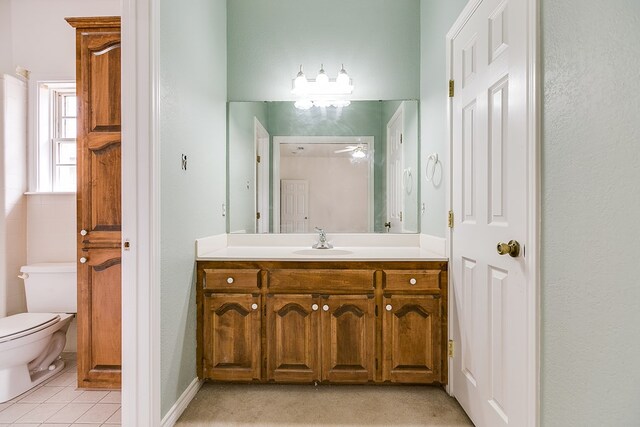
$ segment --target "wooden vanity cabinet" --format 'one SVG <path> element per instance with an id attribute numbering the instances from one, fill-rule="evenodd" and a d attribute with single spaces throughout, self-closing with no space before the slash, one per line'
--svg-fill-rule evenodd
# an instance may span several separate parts
<path id="1" fill-rule="evenodd" d="M 312 295 L 268 295 L 266 300 L 267 318 L 266 344 L 268 353 L 267 368 L 267 380 L 281 382 L 311 382 L 320 378 L 319 352 L 320 348 L 320 340 L 319 327 L 320 321 L 319 298 Z"/>
<path id="2" fill-rule="evenodd" d="M 447 384 L 447 371 L 446 262 L 359 262 L 199 261 L 197 294 L 198 314 L 198 374 L 201 379 L 224 381 L 251 381 L 289 383 L 310 383 L 318 381 L 333 383 L 366 383 L 379 382 L 425 384 Z"/>
<path id="3" fill-rule="evenodd" d="M 204 296 L 204 341 L 205 345 L 203 361 L 204 376 L 215 380 L 244 381 L 260 380 L 261 376 L 261 315 L 262 307 L 259 294 L 221 294 L 215 293 Z"/>
<path id="4" fill-rule="evenodd" d="M 399 383 L 427 383 L 440 382 L 441 375 L 441 350 L 440 301 L 431 296 L 390 296 L 383 298 L 384 311 L 382 328 L 383 332 L 383 367 L 382 380 Z"/>
<path id="5" fill-rule="evenodd" d="M 267 333 L 266 342 L 268 350 L 267 379 L 278 382 L 301 382 L 326 381 L 340 383 L 360 383 L 374 380 L 375 327 L 375 303 L 373 294 L 369 295 L 339 295 L 335 296 L 293 295 L 267 295 Z"/>
<path id="6" fill-rule="evenodd" d="M 247 382 L 261 380 L 262 350 L 262 318 L 263 308 L 261 291 L 260 269 L 205 269 L 197 273 L 203 286 L 198 298 L 198 336 L 203 348 L 198 348 L 202 364 L 197 368 L 203 377 L 215 380 Z"/>
<path id="7" fill-rule="evenodd" d="M 322 359 L 322 380 L 337 383 L 362 383 L 374 380 L 375 368 L 375 302 L 374 295 L 341 295 L 337 296 L 330 296 L 322 301 L 321 325 Z"/>
<path id="8" fill-rule="evenodd" d="M 446 271 L 430 270 L 383 270 L 383 285 L 382 348 L 383 352 L 382 367 L 382 380 L 397 383 L 423 383 L 446 382 L 446 377 L 442 377 L 447 357 L 443 355 L 444 343 L 447 333 L 442 324 L 446 325 L 446 297 Z"/>

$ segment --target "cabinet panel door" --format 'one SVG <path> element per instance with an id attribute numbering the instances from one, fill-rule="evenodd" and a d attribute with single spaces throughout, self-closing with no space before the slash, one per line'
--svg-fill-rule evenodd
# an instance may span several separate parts
<path id="1" fill-rule="evenodd" d="M 120 388 L 121 382 L 121 220 L 121 55 L 120 20 L 115 17 L 69 18 L 68 22 L 76 29 L 76 67 L 78 122 L 77 129 L 77 247 L 78 259 L 87 258 L 87 262 L 78 264 L 78 386 L 84 388 Z"/>
<path id="2" fill-rule="evenodd" d="M 261 310 L 260 297 L 249 294 L 240 295 L 230 294 L 215 294 L 205 297 L 204 306 L 204 377 L 216 380 L 247 381 L 260 380 L 261 340 Z"/>
<path id="3" fill-rule="evenodd" d="M 78 148 L 77 165 L 78 187 L 78 225 L 88 232 L 82 239 L 82 244 L 92 246 L 119 245 L 121 226 L 121 167 L 120 60 L 121 52 L 120 32 L 118 30 L 82 31 L 78 30 L 78 42 L 79 64 L 77 79 L 78 105 Z"/>
<path id="4" fill-rule="evenodd" d="M 374 377 L 375 327 L 375 300 L 364 295 L 354 295 L 352 296 L 332 296 L 322 300 L 321 328 L 322 332 L 322 380 L 334 382 L 362 382 L 373 381 Z"/>
<path id="5" fill-rule="evenodd" d="M 84 388 L 111 388 L 120 384 L 121 374 L 121 256 L 120 249 L 89 249 L 81 251 L 82 256 L 88 260 L 84 263 L 78 264 L 78 299 L 78 386 Z"/>
<path id="6" fill-rule="evenodd" d="M 383 298 L 383 381 L 411 383 L 429 383 L 441 381 L 441 355 L 440 300 L 425 296 L 414 296 L 408 297 L 392 296 Z"/>
<path id="7" fill-rule="evenodd" d="M 268 379 L 283 382 L 309 382 L 320 379 L 319 358 L 319 318 L 318 299 L 310 295 L 269 295 L 267 299 L 267 315 Z"/>

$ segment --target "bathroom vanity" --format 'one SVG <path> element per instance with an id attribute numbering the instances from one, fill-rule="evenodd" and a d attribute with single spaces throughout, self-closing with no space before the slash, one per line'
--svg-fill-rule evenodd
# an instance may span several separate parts
<path id="1" fill-rule="evenodd" d="M 197 369 L 199 378 L 216 381 L 298 383 L 380 383 L 447 384 L 447 260 L 418 248 L 380 247 L 342 248 L 327 250 L 269 246 L 261 247 L 227 248 L 207 255 L 199 254 L 197 265 Z"/>

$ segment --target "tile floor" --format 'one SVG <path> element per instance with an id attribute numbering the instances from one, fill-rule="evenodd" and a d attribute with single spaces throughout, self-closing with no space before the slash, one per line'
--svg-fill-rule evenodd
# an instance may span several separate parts
<path id="1" fill-rule="evenodd" d="M 0 403 L 0 427 L 9 426 L 29 427 L 36 426 L 55 426 L 59 427 L 82 426 L 86 427 L 97 426 L 113 427 L 120 426 L 121 412 L 121 396 L 120 391 L 83 391 L 76 388 L 77 377 L 76 372 L 76 353 L 63 353 L 62 357 L 66 363 L 64 370 L 44 383 L 29 391 L 5 403 Z"/>

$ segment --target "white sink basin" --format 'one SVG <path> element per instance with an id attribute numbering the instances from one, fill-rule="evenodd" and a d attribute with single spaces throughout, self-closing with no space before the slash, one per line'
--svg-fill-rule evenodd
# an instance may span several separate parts
<path id="1" fill-rule="evenodd" d="M 321 256 L 326 256 L 349 255 L 354 253 L 352 251 L 337 249 L 307 249 L 303 250 L 294 251 L 293 253 L 298 255 Z"/>

